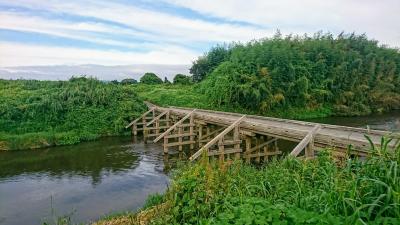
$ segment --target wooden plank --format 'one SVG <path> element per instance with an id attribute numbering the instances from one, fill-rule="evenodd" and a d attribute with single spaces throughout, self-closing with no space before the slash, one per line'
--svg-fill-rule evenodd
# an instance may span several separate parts
<path id="1" fill-rule="evenodd" d="M 168 139 L 172 138 L 185 137 L 196 136 L 196 134 L 191 134 L 187 132 L 180 134 L 167 135 L 164 137 L 170 138 Z"/>
<path id="2" fill-rule="evenodd" d="M 193 136 L 195 131 L 194 128 L 195 125 L 194 120 L 194 115 L 192 114 L 190 118 L 190 123 L 188 124 L 193 124 L 193 125 L 189 127 L 189 131 L 190 135 L 189 137 L 190 141 L 194 141 L 194 136 Z M 194 144 L 190 144 L 190 149 L 191 151 L 194 147 Z"/>
<path id="3" fill-rule="evenodd" d="M 158 142 L 158 141 L 174 129 L 184 121 L 190 117 L 196 110 L 195 108 L 194 110 L 193 110 L 180 120 L 177 122 L 163 133 L 158 137 L 154 140 L 154 143 Z"/>
<path id="4" fill-rule="evenodd" d="M 295 157 L 299 155 L 302 150 L 306 147 L 313 138 L 316 133 L 320 128 L 321 127 L 320 125 L 316 125 L 303 139 L 293 150 L 290 154 L 290 155 L 295 156 Z"/>
<path id="5" fill-rule="evenodd" d="M 151 112 L 152 112 L 152 109 L 149 110 L 141 115 L 141 116 L 130 123 L 125 127 L 126 129 L 133 125 L 133 124 L 137 122 L 145 116 Z"/>
<path id="6" fill-rule="evenodd" d="M 146 124 L 146 126 L 149 126 L 155 122 L 155 121 L 160 119 L 160 118 L 168 113 L 167 109 L 166 111 L 163 112 L 156 117 Z"/>
<path id="7" fill-rule="evenodd" d="M 170 147 L 175 146 L 180 146 L 189 144 L 193 144 L 196 142 L 194 141 L 183 141 L 181 142 L 176 142 L 168 143 L 166 146 Z"/>
<path id="8" fill-rule="evenodd" d="M 237 120 L 223 131 L 220 133 L 213 139 L 205 145 L 199 150 L 190 157 L 189 160 L 192 161 L 194 160 L 201 155 L 204 150 L 206 150 L 213 145 L 221 138 L 224 136 L 229 132 L 234 129 L 236 125 L 239 125 L 242 120 L 247 116 L 243 115 L 242 117 Z"/>
<path id="9" fill-rule="evenodd" d="M 268 145 L 277 140 L 277 138 L 273 138 L 273 139 L 267 141 L 261 144 L 259 144 L 259 145 L 252 148 L 245 152 L 247 153 L 244 154 L 249 154 L 254 151 L 267 145 Z"/>
<path id="10" fill-rule="evenodd" d="M 223 153 L 224 154 L 240 153 L 242 152 L 242 149 L 237 149 L 234 148 L 230 149 L 224 149 L 224 151 L 222 152 L 218 150 L 213 150 L 208 152 L 208 156 L 210 156 L 219 155 Z"/>
<path id="11" fill-rule="evenodd" d="M 222 127 L 224 128 L 220 128 L 211 132 L 210 133 L 209 128 L 208 126 L 206 127 L 207 133 L 207 134 L 202 137 L 203 138 L 199 140 L 202 140 L 207 139 L 209 137 L 224 130 L 226 128 Z"/>
<path id="12" fill-rule="evenodd" d="M 241 144 L 242 141 L 240 140 L 224 140 L 223 142 L 219 142 L 218 145 L 230 145 Z"/>
<path id="13" fill-rule="evenodd" d="M 224 142 L 224 138 L 223 136 L 220 140 L 219 138 L 219 144 L 218 142 L 219 147 L 218 148 L 219 160 L 220 162 L 224 162 L 225 154 L 224 156 L 225 152 L 225 146 L 222 144 L 220 144 Z M 207 155 L 209 156 L 208 153 Z"/>
<path id="14" fill-rule="evenodd" d="M 248 155 L 248 157 L 252 158 L 266 156 L 270 156 L 282 154 L 282 152 L 280 151 L 277 151 L 273 152 L 261 152 Z"/>

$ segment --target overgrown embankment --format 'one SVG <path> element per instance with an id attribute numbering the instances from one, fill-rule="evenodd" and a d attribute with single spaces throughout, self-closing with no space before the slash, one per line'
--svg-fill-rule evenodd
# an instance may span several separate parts
<path id="1" fill-rule="evenodd" d="M 400 145 L 395 149 L 376 149 L 373 156 L 367 159 L 345 158 L 340 161 L 336 160 L 327 152 L 323 152 L 314 160 L 302 160 L 295 158 L 285 158 L 281 160 L 273 160 L 260 168 L 240 162 L 227 163 L 223 164 L 205 161 L 185 166 L 176 173 L 171 186 L 163 198 L 157 197 L 151 201 L 153 206 L 139 213 L 113 218 L 103 221 L 99 224 L 229 224 L 381 224 L 400 224 Z"/>
<path id="2" fill-rule="evenodd" d="M 80 77 L 82 78 L 72 78 L 68 81 L 48 81 L 18 80 L 14 81 L 0 80 L 0 150 L 7 150 L 37 148 L 55 145 L 75 144 L 81 141 L 92 140 L 102 136 L 119 135 L 127 131 L 123 128 L 131 119 L 140 115 L 146 108 L 134 91 L 127 86 L 121 85 L 107 84 L 94 79 Z"/>
<path id="3" fill-rule="evenodd" d="M 320 112 L 313 116 L 324 115 L 336 115 L 353 116 L 370 114 L 372 112 L 381 112 L 400 108 L 400 50 L 379 45 L 377 41 L 369 39 L 364 35 L 348 34 L 341 34 L 335 37 L 331 34 L 316 33 L 312 36 L 283 36 L 278 33 L 273 37 L 249 42 L 244 44 L 236 43 L 226 46 L 216 46 L 195 61 L 191 69 L 194 80 L 201 81 L 203 91 L 208 97 L 210 101 L 218 105 L 234 107 L 238 106 L 255 111 L 259 114 L 267 114 L 271 112 L 290 117 L 298 112 L 305 115 L 309 113 Z"/>

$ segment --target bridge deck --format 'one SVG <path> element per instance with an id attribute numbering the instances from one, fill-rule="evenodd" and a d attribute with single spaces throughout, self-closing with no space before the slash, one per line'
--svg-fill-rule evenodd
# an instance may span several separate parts
<path id="1" fill-rule="evenodd" d="M 367 152 L 364 152 L 370 145 L 365 135 L 369 136 L 375 145 L 379 146 L 382 136 L 398 137 L 398 134 L 394 134 L 386 131 L 370 130 L 360 128 L 332 125 L 283 119 L 257 116 L 246 115 L 246 117 L 240 124 L 241 129 L 246 131 L 270 136 L 291 141 L 300 142 L 315 126 L 320 125 L 320 129 L 316 133 L 314 139 L 315 146 L 320 148 L 325 147 L 333 147 L 339 150 L 343 150 L 347 149 L 349 145 L 352 145 L 352 149 L 362 154 Z M 200 120 L 207 123 L 228 126 L 244 115 L 242 114 L 232 113 L 197 109 L 194 115 L 195 120 Z M 153 105 L 148 105 L 160 113 L 168 109 L 171 114 L 183 117 L 194 110 L 190 108 L 172 107 L 160 107 Z"/>

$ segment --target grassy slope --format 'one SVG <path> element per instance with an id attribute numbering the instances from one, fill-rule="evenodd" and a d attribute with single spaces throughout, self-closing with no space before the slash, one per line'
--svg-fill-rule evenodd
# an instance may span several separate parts
<path id="1" fill-rule="evenodd" d="M 330 224 L 400 224 L 400 172 L 398 168 L 400 163 L 400 144 L 391 154 L 385 149 L 377 149 L 377 156 L 362 160 L 347 158 L 341 161 L 334 160 L 326 151 L 315 160 L 302 160 L 290 157 L 280 160 L 273 160 L 259 168 L 239 162 L 221 164 L 214 161 L 210 163 L 206 161 L 185 166 L 178 171 L 170 188 L 162 199 L 158 196 L 150 201 L 155 207 L 151 207 L 137 214 L 125 215 L 121 217 L 111 218 L 107 221 L 99 224 L 118 224 L 122 221 L 126 224 L 179 224 Z M 157 214 L 150 214 L 153 209 L 159 210 Z"/>
<path id="2" fill-rule="evenodd" d="M 10 81 L 0 80 L 0 150 L 9 150 L 45 147 L 55 145 L 75 144 L 81 141 L 92 140 L 101 136 L 120 135 L 127 131 L 123 128 L 131 119 L 140 115 L 145 109 L 144 104 L 129 87 L 120 85 L 107 84 L 91 79 L 76 79 L 72 81 Z"/>
<path id="3" fill-rule="evenodd" d="M 235 112 L 247 114 L 252 114 L 285 118 L 296 119 L 303 119 L 325 117 L 332 116 L 333 114 L 330 106 L 323 106 L 315 108 L 291 108 L 284 110 L 276 111 L 272 111 L 265 113 L 261 113 L 258 111 L 246 109 L 240 106 L 227 106 L 222 105 L 218 106 L 212 103 L 208 98 L 206 94 L 202 91 L 201 84 L 191 85 L 167 85 L 163 84 L 157 85 L 149 85 L 137 84 L 130 87 L 143 99 L 162 106 L 171 106 L 186 107 L 224 111 Z"/>

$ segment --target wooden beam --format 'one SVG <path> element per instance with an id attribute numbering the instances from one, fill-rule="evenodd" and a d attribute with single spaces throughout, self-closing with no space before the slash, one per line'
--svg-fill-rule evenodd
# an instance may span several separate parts
<path id="1" fill-rule="evenodd" d="M 254 151 L 267 145 L 268 145 L 273 142 L 277 140 L 277 138 L 273 138 L 273 139 L 267 141 L 259 145 L 257 145 L 254 147 L 245 152 L 245 154 L 249 154 Z"/>
<path id="2" fill-rule="evenodd" d="M 137 122 L 145 116 L 153 111 L 153 109 L 151 109 L 149 110 L 141 115 L 141 116 L 130 123 L 124 128 L 129 128 L 131 126 L 135 123 Z"/>
<path id="3" fill-rule="evenodd" d="M 158 142 L 158 141 L 174 129 L 184 121 L 190 117 L 196 110 L 195 108 L 194 110 L 193 110 L 180 120 L 177 122 L 163 133 L 155 139 L 154 138 L 154 143 Z"/>
<path id="4" fill-rule="evenodd" d="M 224 130 L 226 128 L 222 127 L 224 128 L 218 128 L 218 129 L 211 132 L 207 131 L 208 134 L 207 134 L 203 136 L 202 137 L 200 140 L 203 140 L 215 134 L 216 133 L 218 133 Z M 206 129 L 209 130 L 209 128 L 207 125 Z"/>
<path id="5" fill-rule="evenodd" d="M 242 117 L 237 120 L 232 124 L 220 133 L 209 142 L 201 148 L 188 159 L 191 161 L 192 161 L 199 157 L 202 153 L 205 149 L 206 150 L 213 145 L 223 137 L 229 132 L 234 129 L 236 125 L 239 125 L 242 120 L 247 116 L 243 115 Z"/>
<path id="6" fill-rule="evenodd" d="M 168 113 L 168 110 L 167 110 L 163 112 L 159 115 L 153 119 L 148 123 L 147 122 L 146 126 L 150 126 L 152 124 L 157 120 L 161 118 L 163 116 Z"/>
<path id="7" fill-rule="evenodd" d="M 310 132 L 309 130 L 309 132 L 303 139 L 293 150 L 290 154 L 290 155 L 295 156 L 295 157 L 299 155 L 302 150 L 312 141 L 313 141 L 314 137 L 316 133 L 321 127 L 318 123 Z"/>

